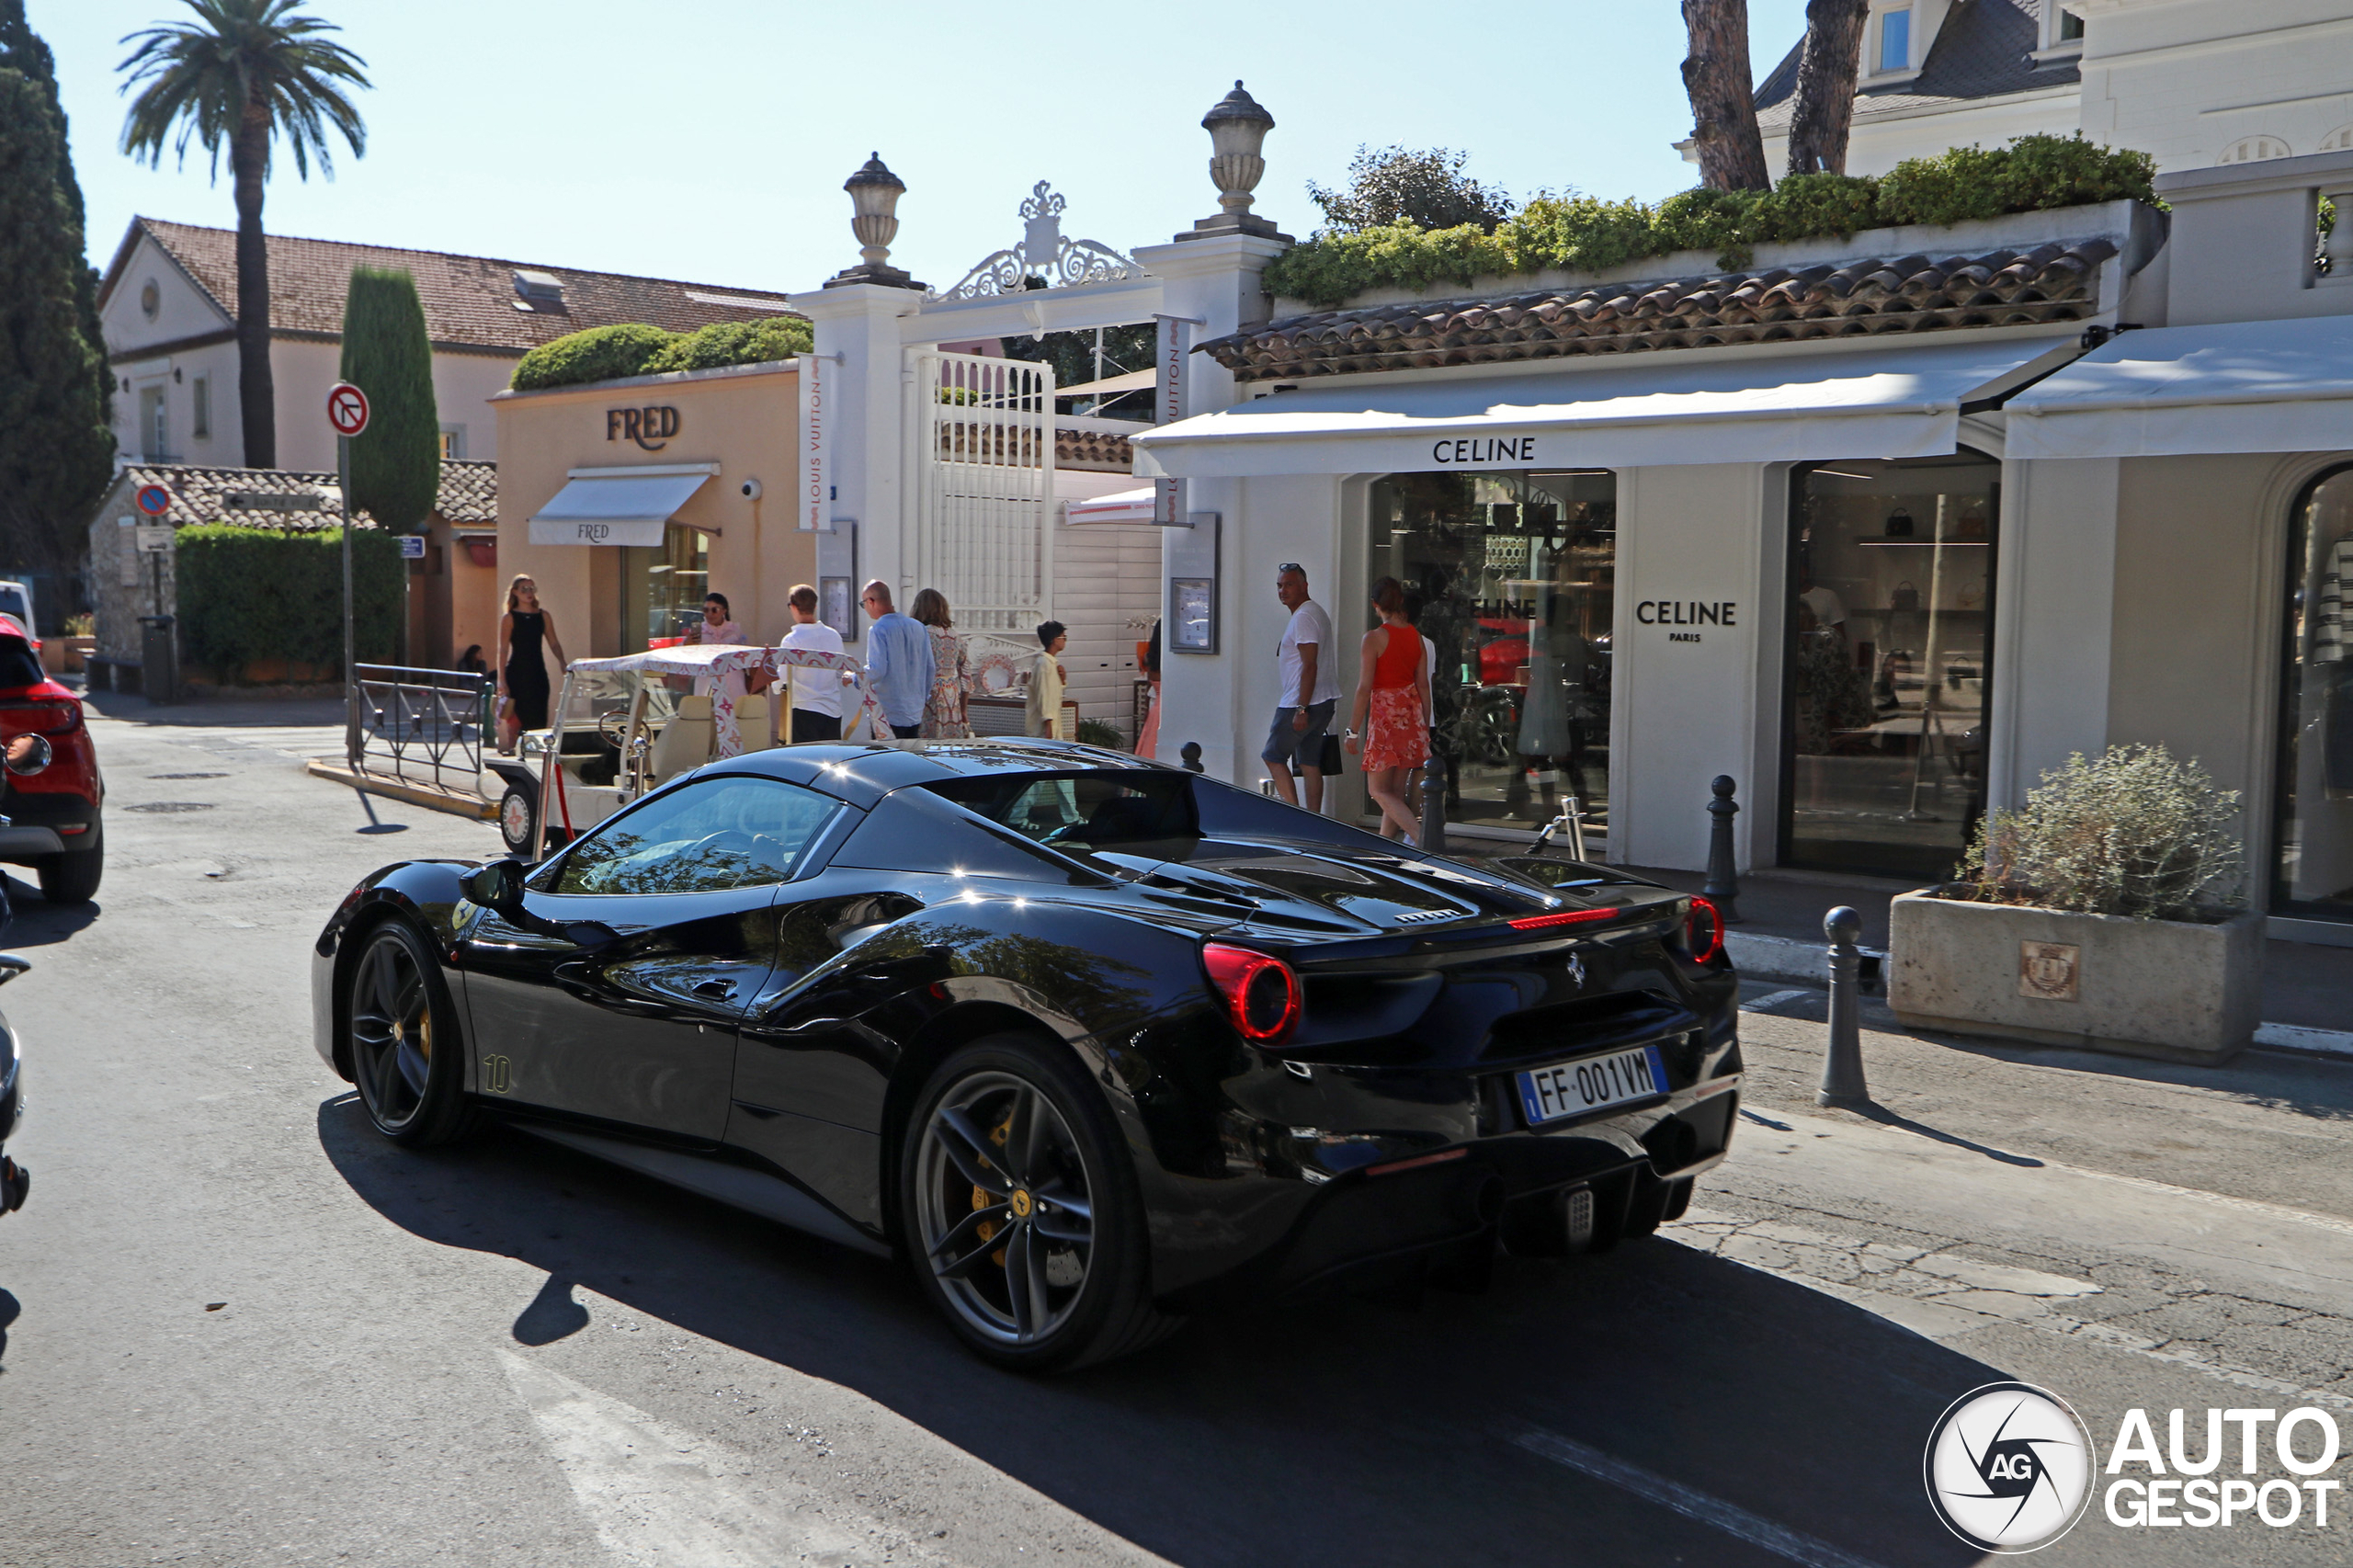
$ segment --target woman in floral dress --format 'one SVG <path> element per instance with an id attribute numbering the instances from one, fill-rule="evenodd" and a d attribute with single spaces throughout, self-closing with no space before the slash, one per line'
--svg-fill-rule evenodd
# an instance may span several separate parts
<path id="1" fill-rule="evenodd" d="M 924 738 L 970 738 L 966 706 L 969 675 L 964 640 L 954 634 L 949 601 L 936 589 L 926 588 L 916 594 L 912 609 L 913 619 L 927 628 L 934 657 L 934 677 L 925 705 L 919 733 Z"/>
<path id="2" fill-rule="evenodd" d="M 1430 674 L 1423 657 L 1423 639 L 1406 619 L 1402 584 L 1385 575 L 1373 585 L 1373 605 L 1382 623 L 1366 634 L 1361 646 L 1359 680 L 1345 746 L 1352 754 L 1358 749 L 1358 729 L 1364 730 L 1362 752 L 1368 791 L 1381 812 L 1381 835 L 1415 843 L 1417 826 L 1404 794 L 1412 770 L 1425 765 L 1429 755 Z"/>

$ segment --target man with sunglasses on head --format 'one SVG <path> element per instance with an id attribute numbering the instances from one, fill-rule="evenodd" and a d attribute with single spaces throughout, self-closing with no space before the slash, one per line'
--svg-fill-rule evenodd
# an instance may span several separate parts
<path id="1" fill-rule="evenodd" d="M 1275 788 L 1285 802 L 1302 803 L 1289 767 L 1295 756 L 1305 778 L 1305 808 L 1321 812 L 1324 782 L 1321 767 L 1323 742 L 1335 713 L 1339 689 L 1337 675 L 1329 657 L 1333 631 L 1328 613 L 1309 597 L 1308 579 L 1301 562 L 1282 562 L 1278 569 L 1277 597 L 1290 614 L 1278 648 L 1281 682 L 1279 704 L 1261 758 L 1269 765 Z"/>

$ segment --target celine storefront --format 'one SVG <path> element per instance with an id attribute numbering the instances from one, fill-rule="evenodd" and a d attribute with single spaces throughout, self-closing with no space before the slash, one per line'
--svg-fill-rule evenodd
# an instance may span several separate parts
<path id="1" fill-rule="evenodd" d="M 1555 361 L 1548 366 L 1404 372 L 1286 389 L 1137 438 L 1143 460 L 1188 478 L 1194 509 L 1220 513 L 1226 597 L 1220 677 L 1191 681 L 1199 661 L 1166 659 L 1165 736 L 1262 733 L 1273 700 L 1273 565 L 1298 559 L 1338 626 L 1347 682 L 1373 579 L 1397 576 L 1437 652 L 1433 692 L 1450 823 L 1468 834 L 1531 833 L 1574 796 L 1613 861 L 1697 868 L 1706 858 L 1708 782 L 1721 773 L 1739 780 L 1745 860 L 1927 880 L 1948 873 L 1986 803 L 1994 619 L 1999 596 L 2001 430 L 1988 405 L 2076 353 L 2081 325 L 2010 328 L 1954 332 L 1900 347 L 1869 339 Z M 1245 783 L 1264 770 L 1254 756 L 1227 755 L 1220 768 Z M 1361 808 L 1361 781 L 1349 776 L 1341 810 Z"/>
<path id="2" fill-rule="evenodd" d="M 1238 381 L 1235 403 L 1137 437 L 1138 472 L 1184 479 L 1189 509 L 1216 518 L 1217 651 L 1165 661 L 1164 737 L 1201 740 L 1211 770 L 1247 783 L 1276 695 L 1274 566 L 1302 561 L 1337 626 L 1347 685 L 1374 578 L 1401 578 L 1438 650 L 1435 699 L 1451 824 L 1463 834 L 1525 834 L 1578 795 L 1617 863 L 1697 869 L 1706 861 L 1710 779 L 1738 779 L 1740 862 L 1928 881 L 1947 876 L 1986 811 L 2018 804 L 2047 770 L 2114 744 L 2162 744 L 2239 794 L 2250 898 L 2279 937 L 2353 946 L 2353 252 L 2315 227 L 2320 197 L 2353 200 L 2353 153 L 2170 175 L 2158 183 L 2171 219 L 2125 203 L 2019 215 L 1952 230 L 1884 231 L 1759 256 L 1752 272 L 1705 276 L 1706 257 L 1665 258 L 1644 280 L 1571 280 L 1534 292 L 1287 315 L 1202 345 Z M 1210 551 L 1172 539 L 1171 556 L 1197 572 Z M 1361 781 L 1347 778 L 1339 810 L 1360 809 Z"/>

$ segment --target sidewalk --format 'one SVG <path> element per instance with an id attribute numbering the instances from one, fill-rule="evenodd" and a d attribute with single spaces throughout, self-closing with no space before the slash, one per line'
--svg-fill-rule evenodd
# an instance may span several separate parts
<path id="1" fill-rule="evenodd" d="M 1822 985 L 1823 915 L 1842 903 L 1856 909 L 1864 920 L 1863 948 L 1883 950 L 1887 942 L 1889 904 L 1896 893 L 1912 891 L 1914 884 L 1895 881 L 1773 869 L 1745 875 L 1740 882 L 1740 922 L 1729 927 L 1735 963 L 1762 978 L 1787 978 Z M 2267 942 L 2263 1023 L 2307 1030 L 2353 1032 L 2353 949 L 2278 940 Z M 1706 880 L 1702 873 L 1630 866 L 1623 869 L 1681 891 L 1700 892 Z M 1811 954 L 1780 949 L 1781 943 L 1802 944 Z"/>

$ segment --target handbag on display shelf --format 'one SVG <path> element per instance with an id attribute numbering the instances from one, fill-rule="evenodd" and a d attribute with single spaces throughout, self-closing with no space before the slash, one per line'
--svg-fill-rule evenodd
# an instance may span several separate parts
<path id="1" fill-rule="evenodd" d="M 1920 606 L 1918 590 L 1911 582 L 1904 581 L 1897 584 L 1891 592 L 1890 611 L 1898 613 L 1917 611 Z"/>

